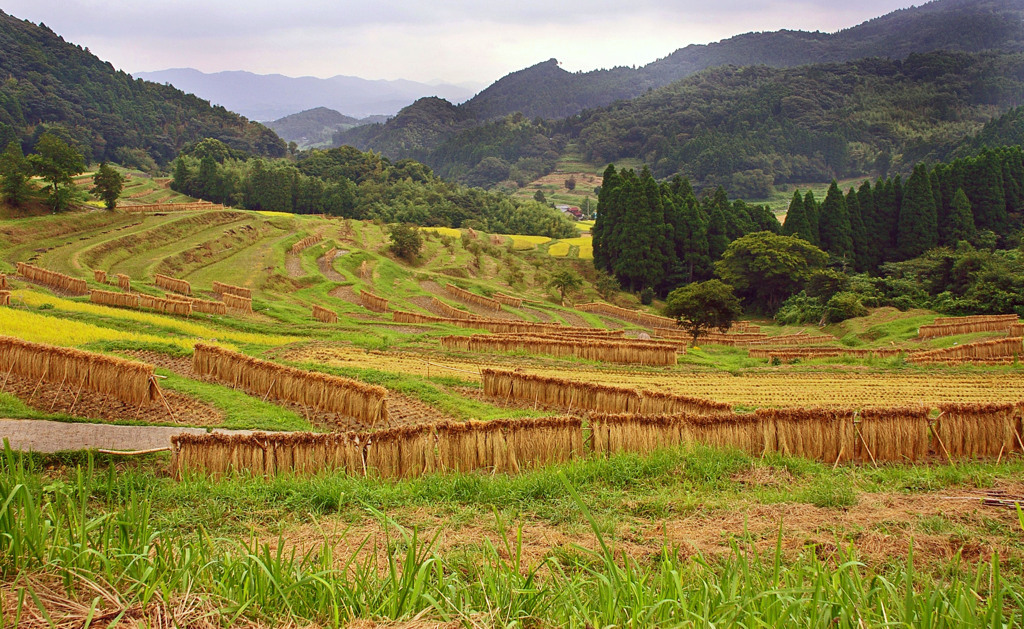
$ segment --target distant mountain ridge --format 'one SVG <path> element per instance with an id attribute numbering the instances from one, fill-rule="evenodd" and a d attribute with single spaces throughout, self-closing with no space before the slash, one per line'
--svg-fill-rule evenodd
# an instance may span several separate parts
<path id="1" fill-rule="evenodd" d="M 158 83 L 167 83 L 255 120 L 270 121 L 319 107 L 325 107 L 355 118 L 363 118 L 373 115 L 392 115 L 419 98 L 430 96 L 437 96 L 456 103 L 462 102 L 473 95 L 473 90 L 463 86 L 446 84 L 434 85 L 405 80 L 372 80 L 340 75 L 325 79 L 314 77 L 290 77 L 278 74 L 263 75 L 244 71 L 231 71 L 208 73 L 189 68 L 180 68 L 149 72 L 138 72 L 133 76 Z"/>
<path id="2" fill-rule="evenodd" d="M 318 107 L 264 123 L 287 142 L 295 142 L 300 149 L 330 146 L 335 133 L 363 125 L 386 122 L 387 116 L 374 116 L 358 119 L 324 107 Z"/>

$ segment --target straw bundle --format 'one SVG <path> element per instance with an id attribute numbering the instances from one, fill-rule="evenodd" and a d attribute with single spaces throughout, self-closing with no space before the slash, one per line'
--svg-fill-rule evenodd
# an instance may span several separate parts
<path id="1" fill-rule="evenodd" d="M 5 290 L 0 290 L 0 306 L 10 306 L 10 292 Z"/>
<path id="2" fill-rule="evenodd" d="M 920 327 L 918 337 L 922 339 L 992 331 L 1007 331 L 1018 322 L 1018 317 L 1014 315 L 996 315 L 990 316 L 940 318 L 933 324 Z"/>
<path id="3" fill-rule="evenodd" d="M 7 289 L 8 287 L 8 283 L 6 275 L 2 274 L 0 274 L 0 289 Z"/>
<path id="4" fill-rule="evenodd" d="M 131 287 L 130 276 L 123 274 L 117 274 L 118 285 L 120 289 L 126 292 L 131 292 Z"/>
<path id="5" fill-rule="evenodd" d="M 225 302 L 212 301 L 189 297 L 185 297 L 178 295 L 172 295 L 165 292 L 165 298 L 171 300 L 186 301 L 190 303 L 194 312 L 199 312 L 209 314 L 216 314 L 223 315 L 227 314 L 227 308 Z"/>
<path id="6" fill-rule="evenodd" d="M 729 413 L 713 416 L 684 416 L 686 420 L 684 427 L 688 432 L 688 440 L 718 448 L 732 448 L 741 450 L 749 454 L 763 454 L 774 446 L 775 440 L 774 427 L 771 422 L 764 422 L 754 415 Z"/>
<path id="7" fill-rule="evenodd" d="M 90 291 L 85 280 L 74 278 L 65 274 L 47 270 L 24 262 L 17 262 L 17 273 L 29 280 L 52 287 L 69 294 L 84 295 Z"/>
<path id="8" fill-rule="evenodd" d="M 795 349 L 749 348 L 747 357 L 773 360 L 777 360 L 783 363 L 787 363 L 796 360 L 835 357 L 874 358 L 887 358 L 899 355 L 904 350 L 896 349 L 850 349 L 838 347 L 810 347 Z"/>
<path id="9" fill-rule="evenodd" d="M 388 300 L 378 296 L 366 290 L 360 290 L 359 294 L 362 305 L 369 310 L 382 313 L 388 311 Z"/>
<path id="10" fill-rule="evenodd" d="M 122 401 L 135 405 L 139 405 L 157 400 L 160 394 L 155 380 L 153 366 L 80 350 L 28 342 L 9 337 L 0 337 L 0 370 L 42 382 L 59 383 L 75 389 L 82 389 L 113 396 Z"/>
<path id="11" fill-rule="evenodd" d="M 854 429 L 854 412 L 849 410 L 820 409 L 758 409 L 754 414 L 765 426 L 766 450 L 793 456 L 798 456 L 828 463 L 852 461 L 856 453 L 856 435 Z"/>
<path id="12" fill-rule="evenodd" d="M 451 284 L 446 284 L 445 289 L 448 294 L 462 301 L 479 305 L 486 308 L 497 311 L 501 311 L 501 304 L 499 301 L 476 294 Z"/>
<path id="13" fill-rule="evenodd" d="M 916 363 L 927 363 L 957 361 L 989 361 L 995 359 L 1010 359 L 1021 354 L 1024 347 L 1024 338 L 1018 337 L 1011 337 L 955 346 L 947 348 L 913 353 L 908 356 L 908 361 Z"/>
<path id="14" fill-rule="evenodd" d="M 867 409 L 860 411 L 857 425 L 857 458 L 862 462 L 903 461 L 907 460 L 914 461 L 926 457 L 929 451 L 928 422 L 929 409 L 922 407 L 915 408 L 897 408 Z"/>
<path id="15" fill-rule="evenodd" d="M 92 290 L 90 293 L 90 301 L 93 303 L 118 307 L 141 308 L 141 296 L 137 293 L 122 293 L 100 290 Z"/>
<path id="16" fill-rule="evenodd" d="M 554 339 L 527 336 L 509 337 L 496 337 L 481 335 L 466 336 L 449 336 L 440 338 L 442 347 L 466 351 L 525 351 L 535 354 L 545 354 L 557 357 L 573 357 L 591 360 L 624 364 L 659 365 L 673 365 L 677 363 L 677 350 L 675 346 L 662 343 L 613 341 L 582 339 Z"/>
<path id="17" fill-rule="evenodd" d="M 763 339 L 759 339 L 748 341 L 747 345 L 751 347 L 770 346 L 816 345 L 826 343 L 833 343 L 838 340 L 836 337 L 828 335 L 812 335 L 801 333 L 800 334 L 777 336 L 769 336 Z"/>
<path id="18" fill-rule="evenodd" d="M 209 202 L 199 201 L 197 202 L 183 203 L 123 205 L 118 204 L 118 209 L 125 212 L 158 212 L 181 211 L 212 210 L 229 209 L 220 204 L 216 204 Z"/>
<path id="19" fill-rule="evenodd" d="M 107 275 L 106 271 L 100 270 L 94 270 L 94 281 L 103 284 L 107 284 Z"/>
<path id="20" fill-rule="evenodd" d="M 470 315 L 476 318 L 456 318 L 440 317 L 402 311 L 393 311 L 393 321 L 403 323 L 441 323 L 469 329 L 480 329 L 501 334 L 548 333 L 567 331 L 580 331 L 589 330 L 589 328 L 574 328 L 553 324 L 544 324 L 516 321 L 486 319 Z M 465 315 L 469 314 L 462 311 L 457 311 Z M 609 330 L 609 335 L 613 335 Z"/>
<path id="21" fill-rule="evenodd" d="M 334 312 L 315 304 L 312 307 L 312 315 L 314 319 L 326 323 L 338 323 L 338 315 Z"/>
<path id="22" fill-rule="evenodd" d="M 484 369 L 482 373 L 483 388 L 486 395 L 507 400 L 513 399 L 531 404 L 570 409 L 583 409 L 615 414 L 622 413 L 634 413 L 638 411 L 641 403 L 640 396 L 636 390 L 627 388 L 610 386 L 514 372 Z"/>
<path id="23" fill-rule="evenodd" d="M 522 307 L 523 299 L 503 294 L 504 293 L 496 292 L 493 295 L 493 299 L 501 303 L 502 304 L 517 308 Z"/>
<path id="24" fill-rule="evenodd" d="M 188 472 L 220 477 L 234 473 L 247 473 L 260 476 L 291 473 L 301 475 L 311 475 L 326 471 L 340 470 L 351 475 L 362 475 L 364 470 L 363 455 L 363 436 L 350 433 L 329 433 L 323 434 L 305 433 L 230 435 L 219 433 L 200 434 L 183 434 L 172 437 L 173 473 L 179 479 Z"/>
<path id="25" fill-rule="evenodd" d="M 1008 336 L 1015 337 L 1024 337 L 1024 323 L 1015 323 L 1011 324 L 1007 331 Z"/>
<path id="26" fill-rule="evenodd" d="M 212 291 L 217 294 L 224 295 L 232 295 L 248 299 L 252 298 L 251 289 L 226 284 L 216 281 L 214 281 L 212 285 Z"/>
<path id="27" fill-rule="evenodd" d="M 253 314 L 252 305 L 252 300 L 249 298 L 242 297 L 229 293 L 223 293 L 222 298 L 226 308 L 227 308 L 247 314 L 251 315 Z"/>
<path id="28" fill-rule="evenodd" d="M 436 425 L 437 455 L 437 470 L 467 472 L 480 469 L 498 473 L 514 473 L 526 468 L 564 462 L 584 455 L 581 419 L 573 417 L 555 417 L 517 420 L 498 420 L 487 422 L 472 421 L 461 423 L 445 423 Z"/>
<path id="29" fill-rule="evenodd" d="M 188 301 L 177 299 L 171 299 L 155 297 L 147 295 L 141 295 L 140 304 L 142 308 L 152 309 L 162 313 L 186 316 L 191 316 L 192 312 L 192 303 Z"/>
<path id="30" fill-rule="evenodd" d="M 674 394 L 648 391 L 640 391 L 641 401 L 639 413 L 647 415 L 673 415 L 677 414 L 700 415 L 712 415 L 731 412 L 732 408 L 729 404 L 701 398 Z"/>
<path id="31" fill-rule="evenodd" d="M 675 447 L 692 441 L 687 419 L 683 416 L 623 414 L 592 413 L 588 418 L 592 436 L 591 450 L 599 455 L 614 454 L 622 452 L 647 453 L 666 448 Z"/>
<path id="32" fill-rule="evenodd" d="M 310 372 L 258 359 L 210 345 L 196 344 L 193 359 L 193 367 L 197 374 L 240 388 L 250 393 L 264 398 L 298 403 L 312 409 L 338 413 L 374 424 L 388 419 L 386 398 L 387 392 L 384 388 L 365 384 L 354 380 L 315 372 Z"/>
<path id="33" fill-rule="evenodd" d="M 483 317 L 464 311 L 448 304 L 434 297 L 431 298 L 432 305 L 443 313 L 443 315 L 451 318 L 462 319 L 470 319 L 472 320 L 483 319 Z"/>
<path id="34" fill-rule="evenodd" d="M 297 242 L 291 247 L 290 252 L 296 254 L 309 247 L 314 245 L 323 240 L 323 237 L 318 235 L 313 235 L 302 239 Z"/>
<path id="35" fill-rule="evenodd" d="M 608 304 L 595 302 L 593 303 L 583 304 L 576 306 L 580 311 L 605 315 L 639 324 L 657 328 L 676 328 L 678 324 L 675 319 L 650 314 L 618 307 Z"/>
<path id="36" fill-rule="evenodd" d="M 184 280 L 174 278 L 160 274 L 156 274 L 154 278 L 156 286 L 172 292 L 187 296 L 191 294 L 191 287 L 189 282 Z"/>
<path id="37" fill-rule="evenodd" d="M 437 468 L 434 427 L 430 425 L 400 427 L 372 433 L 366 435 L 366 446 L 365 457 L 367 474 L 373 474 L 383 478 L 411 478 L 434 472 Z"/>
<path id="38" fill-rule="evenodd" d="M 933 427 L 933 441 L 932 451 L 948 458 L 968 458 L 998 456 L 1018 450 L 1015 408 L 1013 404 L 950 404 L 939 405 L 940 414 Z"/>

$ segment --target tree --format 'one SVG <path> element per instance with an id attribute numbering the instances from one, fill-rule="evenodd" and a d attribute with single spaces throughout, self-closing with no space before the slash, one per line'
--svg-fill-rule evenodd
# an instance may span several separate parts
<path id="1" fill-rule="evenodd" d="M 740 301 L 734 293 L 733 288 L 719 280 L 712 279 L 704 282 L 692 283 L 671 292 L 667 298 L 666 315 L 677 319 L 678 325 L 691 334 L 695 345 L 698 337 L 713 329 L 725 332 L 742 312 Z"/>
<path id="2" fill-rule="evenodd" d="M 924 165 L 917 165 L 907 183 L 899 216 L 897 236 L 897 251 L 900 258 L 906 260 L 920 255 L 938 244 L 938 234 L 936 205 L 928 171 Z"/>
<path id="3" fill-rule="evenodd" d="M 419 231 L 415 226 L 407 224 L 397 224 L 389 227 L 389 234 L 391 242 L 391 249 L 396 255 L 409 261 L 414 261 L 419 254 L 422 246 L 422 238 Z"/>
<path id="4" fill-rule="evenodd" d="M 798 189 L 796 190 L 791 200 L 782 229 L 782 234 L 788 236 L 797 236 L 809 242 L 813 242 L 810 223 L 805 210 L 804 200 Z"/>
<path id="5" fill-rule="evenodd" d="M 33 172 L 48 183 L 50 205 L 55 211 L 67 208 L 70 203 L 70 188 L 74 176 L 82 173 L 86 168 L 81 154 L 62 140 L 48 132 L 41 135 L 35 146 L 36 153 L 28 158 L 32 166 Z"/>
<path id="6" fill-rule="evenodd" d="M 583 280 L 574 270 L 565 268 L 555 271 L 548 282 L 548 286 L 559 290 L 561 302 L 564 304 L 566 294 L 576 290 L 583 286 Z"/>
<path id="7" fill-rule="evenodd" d="M 976 232 L 971 205 L 963 189 L 958 187 L 953 199 L 952 208 L 948 223 L 948 237 L 950 243 L 956 243 L 962 240 L 970 240 L 974 237 Z"/>
<path id="8" fill-rule="evenodd" d="M 731 243 L 715 266 L 716 274 L 726 283 L 732 286 L 739 296 L 754 307 L 773 312 L 783 300 L 800 290 L 813 271 L 823 268 L 828 259 L 827 254 L 801 238 L 777 235 L 770 232 L 757 232 L 742 237 Z"/>
<path id="9" fill-rule="evenodd" d="M 574 176 L 570 176 L 565 180 L 564 185 L 567 190 L 572 191 L 576 188 L 576 180 Z"/>
<path id="10" fill-rule="evenodd" d="M 94 187 L 90 191 L 90 193 L 96 195 L 104 202 L 107 209 L 111 210 L 115 209 L 119 197 L 124 187 L 124 178 L 122 174 L 103 161 L 99 167 L 93 178 Z"/>
<path id="11" fill-rule="evenodd" d="M 0 157 L 0 192 L 9 203 L 17 207 L 28 201 L 31 190 L 28 181 L 28 175 L 30 171 L 30 165 L 23 155 L 20 143 L 16 141 L 11 141 L 4 152 Z"/>
<path id="12" fill-rule="evenodd" d="M 819 246 L 824 250 L 836 256 L 853 262 L 853 247 L 852 230 L 844 196 L 838 187 L 837 183 L 834 179 L 829 188 L 825 199 L 820 207 L 819 230 Z"/>
<path id="13" fill-rule="evenodd" d="M 533 196 L 534 200 L 538 202 L 546 205 L 547 201 L 545 196 L 542 190 L 538 189 Z"/>

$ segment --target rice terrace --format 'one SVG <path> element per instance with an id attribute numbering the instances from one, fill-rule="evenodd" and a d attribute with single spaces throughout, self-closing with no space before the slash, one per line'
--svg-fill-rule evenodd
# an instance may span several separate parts
<path id="1" fill-rule="evenodd" d="M 776 31 L 683 48 L 648 65 L 569 73 L 555 59 L 515 72 L 472 95 L 455 84 L 346 80 L 342 91 L 311 75 L 302 79 L 319 98 L 359 97 L 351 112 L 296 104 L 313 92 L 288 77 L 238 73 L 223 103 L 199 89 L 226 77 L 184 70 L 133 78 L 41 23 L 0 15 L 0 236 L 0 628 L 602 628 L 607 627 L 1024 628 L 1024 31 L 1024 10 L 1009 0 L 937 0 L 832 32 Z M 164 43 L 159 0 L 146 35 Z M 172 82 L 197 80 L 194 96 Z"/>

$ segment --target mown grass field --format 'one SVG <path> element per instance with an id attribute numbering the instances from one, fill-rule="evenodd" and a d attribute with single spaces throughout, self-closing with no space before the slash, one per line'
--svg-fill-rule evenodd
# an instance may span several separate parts
<path id="1" fill-rule="evenodd" d="M 846 465 L 688 445 L 641 455 L 590 456 L 516 475 L 450 472 L 394 481 L 329 472 L 315 477 L 172 477 L 167 453 L 127 458 L 71 453 L 23 456 L 5 451 L 0 462 L 0 626 L 96 626 L 119 617 L 121 624 L 163 626 L 172 615 L 179 626 L 346 626 L 353 621 L 420 623 L 395 626 L 638 627 L 685 626 L 944 627 L 1021 626 L 1024 523 L 1015 511 L 980 503 L 981 495 L 1024 496 L 1024 458 L 1016 451 L 981 461 L 920 460 L 913 464 Z M 136 215 L 98 210 L 0 221 L 0 272 L 11 274 L 12 306 L 0 308 L 0 334 L 155 364 L 175 421 L 159 405 L 141 414 L 97 415 L 97 398 L 79 407 L 53 386 L 11 378 L 0 391 L 0 417 L 328 432 L 355 428 L 311 405 L 280 402 L 195 374 L 190 361 L 196 342 L 215 343 L 254 357 L 385 387 L 396 427 L 431 422 L 516 420 L 566 411 L 484 396 L 480 370 L 491 367 L 607 385 L 709 398 L 743 411 L 769 407 L 934 405 L 943 402 L 1020 402 L 1024 397 L 1021 366 L 915 365 L 897 358 L 827 358 L 782 365 L 748 357 L 747 348 L 703 345 L 680 354 L 675 365 L 655 367 L 514 352 L 444 350 L 439 337 L 480 332 L 446 323 L 401 323 L 361 305 L 361 289 L 386 298 L 389 309 L 438 316 L 435 299 L 470 314 L 513 322 L 624 330 L 628 338 L 654 330 L 575 307 L 601 298 L 590 282 L 563 302 L 547 282 L 554 271 L 568 265 L 593 280 L 589 236 L 561 241 L 430 228 L 419 259 L 408 262 L 390 253 L 385 226 L 369 222 L 236 211 L 176 212 Z M 62 295 L 12 275 L 18 260 L 86 279 L 95 289 L 93 269 L 128 274 L 134 291 L 162 296 L 152 277 L 161 272 L 191 282 L 193 296 L 211 300 L 214 280 L 253 290 L 253 314 L 175 316 L 92 304 L 87 297 Z M 835 347 L 933 349 L 999 337 L 997 332 L 919 340 L 916 329 L 935 320 L 935 312 L 883 310 L 821 330 L 756 322 L 767 335 L 831 334 Z M 527 300 L 496 312 L 455 298 L 443 288 L 448 282 L 487 298 L 499 293 Z M 321 323 L 310 316 L 313 303 L 338 313 L 338 324 Z M 294 253 L 292 245 L 314 234 L 323 240 Z M 620 305 L 638 308 L 635 298 L 620 294 Z"/>

